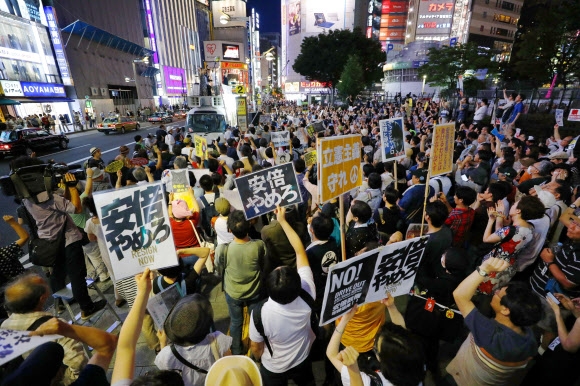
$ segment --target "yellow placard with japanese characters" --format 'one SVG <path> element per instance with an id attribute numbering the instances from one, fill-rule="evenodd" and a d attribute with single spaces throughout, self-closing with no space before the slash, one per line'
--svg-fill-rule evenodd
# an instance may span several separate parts
<path id="1" fill-rule="evenodd" d="M 306 167 L 316 164 L 317 160 L 317 152 L 314 150 L 304 154 L 304 159 Z"/>
<path id="2" fill-rule="evenodd" d="M 444 174 L 451 173 L 453 169 L 453 155 L 454 147 L 455 125 L 454 123 L 435 125 L 434 128 L 430 159 L 431 177 Z"/>
<path id="3" fill-rule="evenodd" d="M 361 160 L 361 135 L 349 135 L 345 136 L 318 139 L 317 147 L 318 171 L 318 184 L 320 203 L 325 202 L 337 197 L 361 185 L 362 183 Z"/>
<path id="4" fill-rule="evenodd" d="M 205 155 L 207 150 L 207 139 L 203 137 L 196 135 L 194 135 L 195 152 L 196 156 L 201 157 Z"/>

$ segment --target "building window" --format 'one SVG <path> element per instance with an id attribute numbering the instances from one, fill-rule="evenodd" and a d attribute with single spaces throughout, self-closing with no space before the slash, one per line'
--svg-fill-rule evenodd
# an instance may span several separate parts
<path id="1" fill-rule="evenodd" d="M 483 32 L 484 30 L 484 25 L 481 25 L 480 27 L 480 31 Z"/>
<path id="2" fill-rule="evenodd" d="M 487 18 L 487 12 L 484 11 L 483 14 L 483 18 Z"/>
<path id="3" fill-rule="evenodd" d="M 503 1 L 501 4 L 501 8 L 510 11 L 514 11 L 515 5 L 516 4 L 507 1 Z"/>
<path id="4" fill-rule="evenodd" d="M 512 24 L 512 23 L 515 19 L 509 16 L 501 14 L 494 14 L 494 21 L 502 22 L 503 23 Z"/>
<path id="5" fill-rule="evenodd" d="M 508 37 L 510 31 L 506 29 L 498 28 L 497 28 L 495 32 L 495 34 L 501 36 Z"/>

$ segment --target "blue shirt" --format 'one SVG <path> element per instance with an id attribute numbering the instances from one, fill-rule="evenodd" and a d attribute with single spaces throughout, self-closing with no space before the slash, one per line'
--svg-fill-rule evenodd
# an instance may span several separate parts
<path id="1" fill-rule="evenodd" d="M 517 102 L 519 103 L 515 104 L 514 108 L 507 122 L 508 123 L 513 123 L 517 115 L 523 112 L 523 103 L 521 102 Z"/>

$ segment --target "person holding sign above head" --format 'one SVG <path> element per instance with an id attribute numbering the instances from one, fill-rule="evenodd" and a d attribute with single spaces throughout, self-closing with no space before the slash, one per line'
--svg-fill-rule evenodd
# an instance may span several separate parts
<path id="1" fill-rule="evenodd" d="M 380 385 L 384 386 L 401 385 L 421 385 L 425 377 L 425 362 L 423 350 L 420 342 L 406 327 L 403 317 L 395 306 L 394 299 L 388 293 L 386 298 L 381 301 L 386 307 L 392 322 L 388 322 L 383 325 L 375 341 L 372 351 L 375 358 L 374 364 L 375 368 L 359 368 L 359 354 L 354 347 L 348 346 L 340 352 L 340 342 L 346 328 L 357 312 L 358 306 L 354 306 L 352 310 L 343 316 L 335 329 L 327 348 L 326 355 L 340 374 L 342 385 L 346 386 L 355 385 Z"/>

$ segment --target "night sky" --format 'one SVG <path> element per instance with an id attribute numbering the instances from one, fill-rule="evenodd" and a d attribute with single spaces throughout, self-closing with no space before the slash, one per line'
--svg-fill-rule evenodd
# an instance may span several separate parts
<path id="1" fill-rule="evenodd" d="M 247 0 L 247 14 L 251 16 L 251 9 L 255 8 L 256 12 L 260 14 L 260 32 L 281 32 L 281 0 Z"/>

